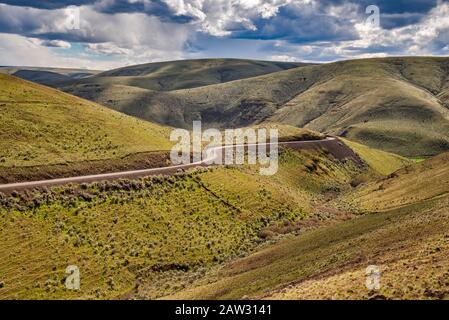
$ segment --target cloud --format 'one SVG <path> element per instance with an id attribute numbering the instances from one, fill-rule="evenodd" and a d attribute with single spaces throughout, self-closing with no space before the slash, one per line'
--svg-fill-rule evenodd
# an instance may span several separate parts
<path id="1" fill-rule="evenodd" d="M 447 44 L 449 41 L 449 3 L 441 1 L 422 18 L 417 22 L 413 24 L 391 29 L 377 28 L 370 25 L 361 20 L 354 24 L 355 35 L 353 39 L 349 39 L 338 41 L 332 41 L 328 40 L 320 41 L 315 41 L 305 44 L 295 44 L 285 40 L 267 44 L 262 50 L 266 51 L 268 57 L 272 57 L 274 52 L 304 61 L 333 61 L 343 59 L 378 57 L 383 57 L 391 55 L 443 55 L 448 53 L 447 48 Z"/>
<path id="2" fill-rule="evenodd" d="M 356 48 L 365 49 L 375 48 L 382 45 L 385 48 L 387 53 L 428 54 L 437 53 L 442 49 L 441 38 L 449 33 L 449 3 L 440 1 L 436 7 L 429 11 L 429 13 L 417 23 L 393 29 L 373 29 L 364 24 L 357 24 L 356 28 L 359 34 L 359 40 L 352 42 L 351 46 Z"/>
<path id="3" fill-rule="evenodd" d="M 36 41 L 36 45 L 37 44 L 48 47 L 61 48 L 67 49 L 71 48 L 71 44 L 68 42 L 60 40 L 49 40 L 33 39 L 29 39 L 32 41 Z"/>
<path id="4" fill-rule="evenodd" d="M 71 30 L 67 22 L 69 12 L 64 8 L 52 10 L 0 5 L 0 32 L 13 34 L 19 32 L 24 38 L 40 39 L 39 45 L 63 48 L 70 48 L 70 43 L 81 43 L 88 53 L 106 56 L 120 56 L 124 64 L 137 63 L 183 58 L 182 52 L 185 44 L 193 30 L 192 26 L 188 25 L 162 21 L 156 17 L 140 13 L 120 13 L 112 15 L 98 12 L 91 6 L 85 6 L 79 7 L 80 24 L 79 29 Z"/>
<path id="5" fill-rule="evenodd" d="M 112 61 L 114 60 L 105 61 L 97 60 L 87 56 L 67 56 L 55 53 L 51 48 L 40 43 L 34 39 L 28 38 L 18 35 L 0 33 L 0 49 L 1 65 L 20 66 L 60 67 L 71 68 L 75 67 L 89 69 L 106 69 L 115 68 L 123 65 L 123 61 Z"/>
<path id="6" fill-rule="evenodd" d="M 243 31 L 235 32 L 233 37 L 240 38 L 272 40 L 285 40 L 292 43 L 301 43 L 330 40 L 336 41 L 349 39 L 353 39 L 357 36 L 355 32 L 353 16 L 356 14 L 348 9 L 354 8 L 354 6 L 346 5 L 339 7 L 323 7 L 317 2 L 295 2 L 279 9 L 279 14 L 269 19 L 259 19 L 254 22 L 257 28 L 257 32 Z M 344 19 L 338 18 L 340 16 L 346 17 Z"/>
<path id="7" fill-rule="evenodd" d="M 177 15 L 187 16 L 192 18 L 199 31 L 215 36 L 228 36 L 237 30 L 245 30 L 256 31 L 257 29 L 253 21 L 256 19 L 268 19 L 277 15 L 279 11 L 279 9 L 293 2 L 300 3 L 307 3 L 313 0 L 236 0 L 232 1 L 224 0 L 165 0 L 165 2 L 172 11 Z"/>
<path id="8" fill-rule="evenodd" d="M 8 4 L 10 5 L 28 7 L 32 8 L 47 9 L 57 9 L 64 8 L 68 6 L 73 5 L 78 6 L 91 4 L 96 1 L 88 0 L 49 0 L 45 1 L 25 0 L 2 0 L 0 3 Z"/>
<path id="9" fill-rule="evenodd" d="M 26 51 L 31 44 L 44 63 L 92 65 L 113 66 L 195 57 L 239 57 L 263 59 L 306 61 L 331 61 L 340 59 L 392 55 L 423 54 L 448 54 L 447 44 L 449 40 L 449 2 L 438 0 L 364 0 L 356 1 L 334 0 L 134 0 L 56 1 L 0 1 L 0 32 L 5 43 L 0 43 L 0 47 Z M 366 25 L 366 7 L 372 4 L 380 6 L 380 28 L 372 28 Z M 69 5 L 79 6 L 80 29 L 72 29 L 68 23 L 70 12 L 65 8 Z M 40 63 L 28 54 L 16 53 L 23 60 L 21 64 Z M 0 55 L 0 64 L 19 60 L 6 52 L 6 56 Z"/>
<path id="10" fill-rule="evenodd" d="M 295 62 L 296 60 L 296 58 L 288 55 L 273 55 L 269 57 L 269 60 L 276 61 L 291 62 Z"/>
<path id="11" fill-rule="evenodd" d="M 114 44 L 115 43 L 107 43 L 86 44 L 85 47 L 87 50 L 96 54 L 109 55 L 129 55 L 133 52 L 131 50 L 123 48 L 121 48 Z"/>

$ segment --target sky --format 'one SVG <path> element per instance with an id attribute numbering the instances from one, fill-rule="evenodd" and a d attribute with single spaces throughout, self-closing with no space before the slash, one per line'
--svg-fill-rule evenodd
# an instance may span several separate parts
<path id="1" fill-rule="evenodd" d="M 355 1 L 333 0 L 95 0 L 54 0 L 40 1 L 14 0 L 0 1 L 0 65 L 83 68 L 102 70 L 143 63 L 184 59 L 215 58 L 241 58 L 284 61 L 325 62 L 347 59 L 374 57 L 413 55 L 449 56 L 449 0 L 369 0 Z"/>

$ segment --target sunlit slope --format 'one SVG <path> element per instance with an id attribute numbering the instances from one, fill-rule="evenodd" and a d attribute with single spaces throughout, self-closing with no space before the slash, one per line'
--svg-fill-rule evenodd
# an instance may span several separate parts
<path id="1" fill-rule="evenodd" d="M 360 188 L 353 193 L 347 196 L 347 200 L 353 203 L 356 207 L 360 207 L 362 211 L 369 211 L 384 210 L 416 203 L 422 201 L 441 197 L 449 194 L 449 154 L 445 153 L 423 162 L 406 167 L 397 171 L 386 178 L 375 182 L 370 183 Z"/>
<path id="2" fill-rule="evenodd" d="M 446 153 L 420 163 L 409 166 L 394 173 L 387 178 L 364 185 L 344 199 L 368 214 L 364 217 L 351 223 L 354 230 L 368 223 L 371 230 L 352 242 L 346 241 L 348 246 L 351 242 L 364 258 L 361 263 L 355 261 L 338 270 L 334 270 L 318 278 L 300 282 L 296 285 L 276 290 L 268 295 L 269 298 L 280 299 L 294 299 L 365 298 L 374 297 L 390 299 L 404 298 L 411 299 L 448 299 L 447 265 L 449 261 L 447 253 L 449 246 L 447 231 L 449 224 L 448 208 L 449 204 L 449 155 Z M 370 292 L 366 289 L 362 280 L 366 277 L 365 269 L 368 264 L 377 265 L 382 273 L 381 286 L 379 292 Z M 348 247 L 339 251 L 343 255 L 348 255 L 352 250 Z M 337 226 L 333 229 L 343 229 Z M 379 209 L 383 213 L 376 213 Z"/>
<path id="3" fill-rule="evenodd" d="M 330 189 L 334 190 L 349 188 L 349 181 L 362 169 L 336 160 L 323 151 L 286 151 L 280 155 L 278 175 L 272 176 L 260 176 L 257 167 L 216 167 L 170 177 L 151 177 L 143 179 L 102 182 L 90 185 L 64 186 L 43 192 L 28 192 L 11 196 L 0 195 L 0 255 L 4 258 L 0 266 L 0 299 L 123 298 L 155 298 L 177 292 L 196 279 L 203 277 L 205 272 L 237 257 L 246 255 L 262 243 L 297 231 L 311 224 L 345 219 L 347 216 L 314 210 L 314 201 Z M 66 290 L 64 286 L 65 270 L 68 265 L 76 265 L 81 269 L 81 291 Z"/>
<path id="4" fill-rule="evenodd" d="M 101 72 L 96 70 L 79 69 L 57 68 L 33 67 L 26 67 L 16 66 L 14 67 L 0 67 L 0 73 L 12 75 L 26 80 L 46 85 L 50 85 L 56 83 L 68 82 L 72 80 L 79 79 L 91 76 Z"/>
<path id="5" fill-rule="evenodd" d="M 70 86 L 61 88 L 68 92 L 100 103 L 122 112 L 141 118 L 178 127 L 190 128 L 193 120 L 201 119 L 204 126 L 221 128 L 230 127 L 241 127 L 251 125 L 260 122 L 275 112 L 278 104 L 285 103 L 293 96 L 310 85 L 312 80 L 304 82 L 304 74 L 296 72 L 296 68 L 266 75 L 216 84 L 187 89 L 168 91 L 160 91 L 122 84 L 88 84 L 80 86 Z M 313 78 L 317 78 L 312 73 L 314 69 L 307 67 L 299 67 Z"/>
<path id="6" fill-rule="evenodd" d="M 104 72 L 92 77 L 72 82 L 74 89 L 82 91 L 90 86 L 95 86 L 100 87 L 114 85 L 120 85 L 140 88 L 158 91 L 168 91 L 180 89 L 192 88 L 221 83 L 262 75 L 293 68 L 307 64 L 302 63 L 278 62 L 236 59 L 200 59 L 198 60 L 186 60 L 163 62 L 151 63 L 125 67 Z"/>
<path id="7" fill-rule="evenodd" d="M 325 66 L 329 71 L 328 76 L 282 106 L 270 119 L 277 121 L 341 135 L 374 147 L 408 156 L 435 154 L 449 149 L 449 114 L 446 106 L 447 101 L 441 100 L 439 96 L 446 80 L 448 59 L 424 58 L 392 58 L 388 59 L 374 59 L 343 62 Z"/>
<path id="8" fill-rule="evenodd" d="M 410 165 L 383 179 L 362 185 L 355 191 L 332 201 L 342 209 L 360 215 L 354 219 L 312 231 L 307 231 L 268 247 L 247 257 L 236 260 L 218 269 L 169 298 L 184 299 L 326 299 L 448 299 L 447 265 L 449 258 L 446 252 L 449 247 L 447 230 L 449 226 L 449 179 L 448 170 L 449 158 L 446 153 L 419 164 Z M 379 291 L 366 289 L 366 268 L 371 265 L 377 265 L 381 273 L 381 286 Z"/>
<path id="9" fill-rule="evenodd" d="M 169 149 L 169 128 L 142 121 L 116 112 L 91 102 L 86 101 L 59 91 L 10 76 L 6 75 L 0 75 L 0 161 L 2 166 L 27 166 L 39 164 L 49 164 L 117 157 L 136 152 Z"/>
<path id="10" fill-rule="evenodd" d="M 346 145 L 347 145 L 357 153 L 365 162 L 369 166 L 376 172 L 382 175 L 387 175 L 392 173 L 403 167 L 412 163 L 412 161 L 408 159 L 395 154 L 386 152 L 363 145 L 346 139 L 342 139 Z"/>

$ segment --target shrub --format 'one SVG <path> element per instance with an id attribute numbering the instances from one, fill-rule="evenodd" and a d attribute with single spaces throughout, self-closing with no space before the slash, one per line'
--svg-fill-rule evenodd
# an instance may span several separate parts
<path id="1" fill-rule="evenodd" d="M 352 187 L 356 187 L 360 185 L 361 184 L 365 183 L 370 180 L 369 179 L 366 175 L 362 174 L 359 174 L 351 180 L 350 184 Z"/>

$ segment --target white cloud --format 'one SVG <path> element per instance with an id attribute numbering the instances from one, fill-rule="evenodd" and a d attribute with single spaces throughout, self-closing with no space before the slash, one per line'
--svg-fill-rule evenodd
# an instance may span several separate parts
<path id="1" fill-rule="evenodd" d="M 71 48 L 71 44 L 69 42 L 61 40 L 47 40 L 37 39 L 29 38 L 36 42 L 36 44 L 43 45 L 41 46 L 53 47 L 58 48 L 69 49 Z"/>
<path id="2" fill-rule="evenodd" d="M 437 6 L 429 12 L 427 16 L 417 23 L 402 27 L 391 29 L 384 29 L 367 24 L 363 19 L 350 16 L 351 21 L 354 21 L 354 27 L 358 35 L 357 40 L 338 41 L 316 42 L 310 44 L 306 46 L 302 45 L 293 45 L 284 42 L 281 46 L 284 51 L 288 51 L 288 55 L 296 58 L 296 60 L 305 61 L 332 61 L 346 59 L 380 57 L 385 57 L 391 55 L 426 55 L 447 54 L 447 47 L 444 40 L 443 35 L 449 36 L 449 3 L 445 2 L 439 2 Z M 349 13 L 353 11 L 348 7 L 332 7 L 328 9 L 329 13 L 339 15 L 346 11 Z M 307 51 L 303 49 L 307 47 Z"/>
<path id="3" fill-rule="evenodd" d="M 257 29 L 252 21 L 256 18 L 260 17 L 266 19 L 274 16 L 278 13 L 280 8 L 291 3 L 310 3 L 314 0 L 216 0 L 165 0 L 166 3 L 176 15 L 186 15 L 195 19 L 194 24 L 201 31 L 214 36 L 226 36 L 231 34 L 234 29 L 242 28 L 255 31 Z"/>
<path id="4" fill-rule="evenodd" d="M 102 43 L 86 44 L 85 47 L 87 50 L 93 53 L 104 55 L 129 55 L 133 52 L 130 49 L 122 48 L 113 43 L 109 42 L 105 43 Z"/>
<path id="5" fill-rule="evenodd" d="M 56 60 L 52 59 L 57 55 L 46 47 L 70 48 L 69 39 L 83 44 L 89 54 L 96 54 L 110 57 L 94 62 L 106 66 L 113 66 L 117 65 L 116 59 L 112 59 L 113 55 L 119 57 L 124 65 L 183 58 L 184 45 L 193 31 L 193 26 L 164 22 L 156 17 L 138 13 L 105 14 L 95 11 L 93 6 L 80 6 L 80 30 L 67 30 L 67 9 L 48 10 L 0 5 L 0 21 L 16 30 L 20 30 L 33 36 L 2 37 L 9 43 L 0 43 L 1 47 L 16 45 L 17 57 L 22 57 L 22 61 L 14 57 L 15 64 L 30 64 L 31 59 L 40 64 L 52 65 L 63 63 L 62 58 L 73 63 L 73 59 L 58 56 Z M 35 59 L 24 48 L 33 44 L 35 52 L 42 55 L 40 59 Z M 65 40 L 45 40 L 45 34 L 59 35 Z M 14 58 L 0 55 L 0 64 L 10 64 L 9 60 Z M 76 61 L 80 64 L 89 61 L 87 56 Z M 41 40 L 36 39 L 41 36 Z"/>
<path id="6" fill-rule="evenodd" d="M 296 58 L 292 56 L 286 55 L 271 55 L 273 56 L 269 56 L 268 59 L 274 61 L 292 62 L 295 62 L 296 60 Z"/>
<path id="7" fill-rule="evenodd" d="M 80 30 L 67 30 L 67 9 L 45 10 L 0 4 L 0 28 L 11 35 L 1 34 L 0 49 L 0 64 L 31 64 L 61 66 L 86 66 L 98 68 L 111 68 L 117 66 L 165 60 L 181 59 L 187 56 L 203 57 L 208 50 L 216 56 L 223 54 L 234 55 L 240 49 L 218 50 L 216 45 L 194 38 L 197 32 L 209 34 L 203 38 L 226 37 L 237 31 L 257 30 L 260 21 L 262 25 L 258 35 L 279 37 L 277 41 L 248 39 L 254 44 L 261 40 L 272 45 L 267 49 L 251 53 L 269 59 L 287 61 L 330 61 L 340 59 L 406 54 L 442 54 L 448 52 L 449 28 L 449 3 L 442 1 L 424 17 L 414 24 L 391 29 L 373 28 L 365 24 L 366 17 L 357 4 L 345 2 L 333 5 L 315 0 L 163 0 L 175 15 L 192 17 L 192 21 L 188 23 L 175 23 L 173 17 L 166 19 L 141 13 L 120 13 L 112 14 L 100 13 L 114 6 L 116 0 L 101 0 L 92 5 L 80 7 Z M 149 0 L 127 0 L 129 4 L 142 3 L 146 6 L 155 5 Z M 286 6 L 291 13 L 289 17 L 280 17 L 280 9 Z M 195 52 L 186 52 L 186 47 L 193 48 Z M 13 36 L 14 32 L 23 36 Z M 304 41 L 308 41 L 306 45 L 299 42 Z"/>
<path id="8" fill-rule="evenodd" d="M 28 38 L 18 35 L 0 33 L 0 65 L 21 66 L 54 67 L 71 68 L 100 69 L 106 69 L 115 68 L 124 64 L 120 61 L 94 61 L 88 57 L 80 57 L 64 56 L 56 53 L 50 48 L 39 43 L 36 39 Z"/>
<path id="9" fill-rule="evenodd" d="M 154 50 L 170 52 L 181 50 L 191 31 L 189 26 L 171 23 L 167 23 L 161 22 L 158 18 L 139 13 L 124 13 L 111 15 L 98 13 L 89 7 L 82 7 L 81 12 L 81 29 L 73 32 L 74 34 L 95 42 L 113 42 L 119 47 L 131 49 L 136 46 L 147 46 L 148 50 Z"/>
<path id="10" fill-rule="evenodd" d="M 449 3 L 439 2 L 437 6 L 429 12 L 429 13 L 423 20 L 418 23 L 394 29 L 388 30 L 377 28 L 372 28 L 364 23 L 358 23 L 355 27 L 359 34 L 360 39 L 352 42 L 345 43 L 342 45 L 362 48 L 368 48 L 378 46 L 382 46 L 398 52 L 403 52 L 403 54 L 432 54 L 435 49 L 435 43 L 438 39 L 441 33 L 449 31 Z"/>

